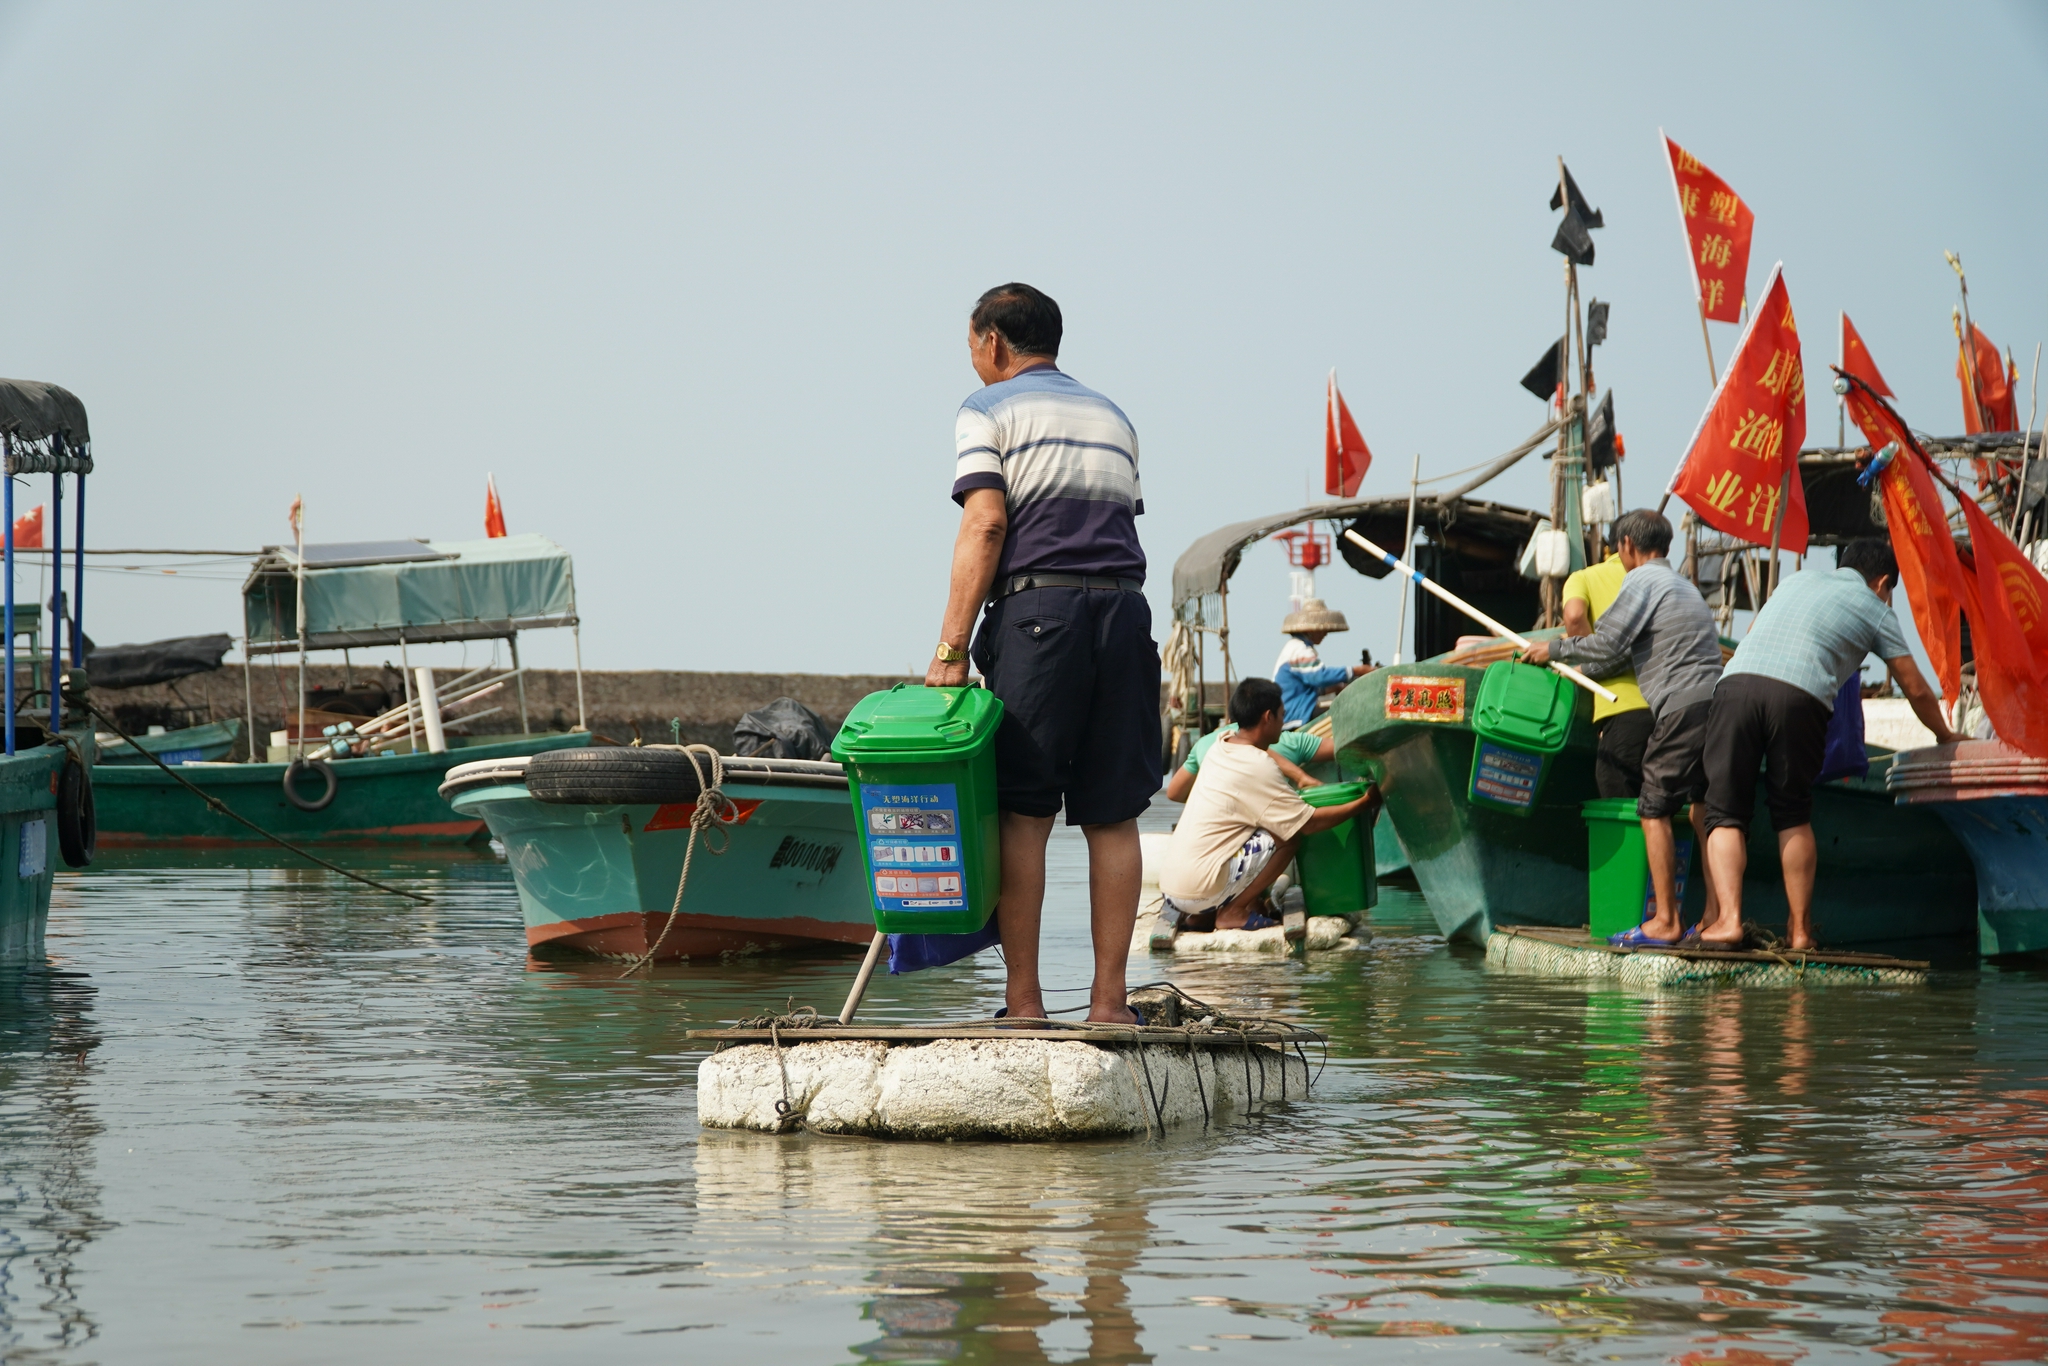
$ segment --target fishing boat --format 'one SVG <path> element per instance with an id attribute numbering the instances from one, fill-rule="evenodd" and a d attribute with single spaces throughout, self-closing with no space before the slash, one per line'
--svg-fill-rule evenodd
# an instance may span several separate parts
<path id="1" fill-rule="evenodd" d="M 32 381 L 0 380 L 0 450 L 4 450 L 4 494 L 0 494 L 0 576 L 4 576 L 4 607 L 0 607 L 0 634 L 4 634 L 4 753 L 0 753 L 0 865 L 13 873 L 0 878 L 0 962 L 40 961 L 57 862 L 80 868 L 90 862 L 94 850 L 92 772 L 94 737 L 76 706 L 84 690 L 82 598 L 85 476 L 94 468 L 86 410 L 75 396 L 58 386 Z M 51 554 L 57 588 L 49 647 L 54 686 L 18 687 L 16 633 L 32 634 L 39 623 L 18 618 L 15 592 L 14 480 L 30 473 L 51 475 Z M 63 491 L 66 474 L 74 478 L 76 516 L 69 601 L 63 591 Z"/>
<path id="2" fill-rule="evenodd" d="M 1987 957 L 2048 951 L 2048 761 L 2033 759 L 1994 739 L 1943 745 L 1900 753 L 1890 767 L 1886 779 L 1899 804 L 1939 816 L 1968 852 L 1976 871 L 1979 951 Z"/>
<path id="3" fill-rule="evenodd" d="M 161 726 L 151 726 L 144 734 L 130 737 L 111 732 L 102 732 L 97 735 L 99 750 L 97 762 L 102 765 L 135 765 L 151 763 L 151 756 L 167 765 L 223 761 L 233 752 L 244 729 L 241 718 L 232 718 L 169 730 Z"/>
<path id="4" fill-rule="evenodd" d="M 126 753 L 135 761 L 102 766 L 98 771 L 100 837 L 111 844 L 213 846 L 258 842 L 263 836 L 208 804 L 208 797 L 263 829 L 297 843 L 457 843 L 488 838 L 481 817 L 451 812 L 437 791 L 450 768 L 463 761 L 496 761 L 591 743 L 584 720 L 580 644 L 577 653 L 577 724 L 572 730 L 535 731 L 527 712 L 517 641 L 522 630 L 578 626 L 571 556 L 547 538 L 533 534 L 457 542 L 403 541 L 269 547 L 256 560 L 243 588 L 246 730 L 256 739 L 251 661 L 258 656 L 395 647 L 402 661 L 403 700 L 372 715 L 344 714 L 309 705 L 301 668 L 298 704 L 257 760 L 231 763 L 204 757 L 171 764 L 146 735 Z M 509 644 L 511 667 L 473 669 L 451 679 L 408 661 L 412 645 L 499 640 Z M 516 708 L 517 734 L 463 734 L 463 729 Z"/>
<path id="5" fill-rule="evenodd" d="M 589 754 L 609 775 L 596 781 L 558 755 L 489 757 L 450 769 L 440 793 L 462 818 L 483 822 L 503 848 L 516 882 L 529 948 L 539 954 L 687 959 L 869 944 L 876 933 L 846 775 L 836 761 L 725 756 L 722 790 L 731 803 L 731 822 L 702 837 L 691 861 L 687 894 L 678 897 L 699 789 L 696 773 L 678 746 L 615 747 Z"/>

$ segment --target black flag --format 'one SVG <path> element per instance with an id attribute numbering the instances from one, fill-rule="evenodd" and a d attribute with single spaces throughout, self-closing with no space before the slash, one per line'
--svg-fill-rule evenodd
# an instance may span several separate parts
<path id="1" fill-rule="evenodd" d="M 1542 358 L 1521 380 L 1522 386 L 1533 394 L 1547 402 L 1554 398 L 1563 378 L 1565 359 L 1565 339 L 1561 336 L 1552 347 L 1547 349 Z"/>
<path id="2" fill-rule="evenodd" d="M 1564 185 L 1552 195 L 1549 206 L 1553 209 L 1563 207 L 1566 212 L 1550 245 L 1577 265 L 1591 266 L 1594 262 L 1595 250 L 1589 230 L 1604 227 L 1603 215 L 1587 203 L 1569 172 L 1567 168 L 1563 171 Z"/>
<path id="3" fill-rule="evenodd" d="M 1586 338 L 1588 346 L 1597 346 L 1605 341 L 1607 334 L 1609 304 L 1596 299 L 1591 300 L 1588 307 L 1586 321 Z"/>
<path id="4" fill-rule="evenodd" d="M 1617 464 L 1612 390 L 1608 389 L 1589 421 L 1587 432 L 1588 468 L 1596 474 Z"/>

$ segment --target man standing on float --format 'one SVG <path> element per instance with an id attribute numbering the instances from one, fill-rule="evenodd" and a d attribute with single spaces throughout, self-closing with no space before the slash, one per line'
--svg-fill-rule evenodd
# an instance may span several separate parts
<path id="1" fill-rule="evenodd" d="M 926 686 L 955 687 L 967 682 L 969 632 L 981 612 L 970 657 L 1005 710 L 995 743 L 1003 886 L 996 914 L 1007 969 L 1006 1014 L 1026 1019 L 1045 1016 L 1038 955 L 1047 840 L 1061 807 L 1088 841 L 1094 970 L 1089 1020 L 1133 1023 L 1126 999 L 1127 958 L 1139 900 L 1142 863 L 1136 820 L 1160 785 L 1159 658 L 1143 588 L 1145 562 L 1133 519 L 1143 511 L 1136 432 L 1118 406 L 1056 368 L 1064 323 L 1057 303 L 1032 286 L 1012 282 L 986 292 L 971 313 L 968 339 L 973 368 L 985 387 L 966 399 L 957 418 L 954 499 L 963 507 L 939 644 L 926 676 Z"/>

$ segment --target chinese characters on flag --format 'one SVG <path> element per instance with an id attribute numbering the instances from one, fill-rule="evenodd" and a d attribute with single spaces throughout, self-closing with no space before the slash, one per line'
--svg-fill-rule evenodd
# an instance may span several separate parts
<path id="1" fill-rule="evenodd" d="M 1975 568 L 1974 594 L 1967 604 L 1979 693 L 1986 715 L 2000 739 L 2031 756 L 2048 760 L 2048 583 L 2009 537 L 1999 530 L 1972 498 L 1959 501 L 1969 528 Z"/>
<path id="2" fill-rule="evenodd" d="M 1732 323 L 1739 320 L 1755 215 L 1727 184 L 1666 136 L 1665 143 L 1696 284 L 1698 302 L 1705 319 Z"/>
<path id="3" fill-rule="evenodd" d="M 1672 483 L 1671 492 L 1684 499 L 1704 524 L 1759 545 L 1771 544 L 1785 472 L 1792 468 L 1805 435 L 1805 386 L 1798 333 L 1781 272 L 1776 266 Z M 1802 484 L 1794 471 L 1783 516 L 1781 545 L 1795 554 L 1805 553 L 1809 533 Z"/>
<path id="4" fill-rule="evenodd" d="M 15 519 L 13 526 L 14 543 L 17 549 L 41 549 L 44 544 L 44 505 L 38 505 L 30 512 Z"/>
<path id="5" fill-rule="evenodd" d="M 1348 498 L 1355 496 L 1371 461 L 1371 454 L 1340 393 L 1333 369 L 1328 380 L 1326 408 L 1326 494 Z"/>
<path id="6" fill-rule="evenodd" d="M 1842 371 L 1862 383 L 1852 385 L 1844 398 L 1847 413 L 1875 453 L 1895 443 L 1898 452 L 1878 478 L 1888 530 L 1914 620 L 1943 696 L 1951 700 L 1959 696 L 1961 656 L 1960 626 L 1962 606 L 1973 592 L 1957 555 L 1940 492 L 1915 452 L 1916 446 L 1898 416 L 1874 394 L 1876 383 L 1846 363 Z M 1876 374 L 1865 351 L 1863 363 Z"/>

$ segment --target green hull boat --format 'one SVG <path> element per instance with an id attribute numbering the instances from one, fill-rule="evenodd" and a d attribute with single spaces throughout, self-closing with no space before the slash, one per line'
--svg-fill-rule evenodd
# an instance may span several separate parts
<path id="1" fill-rule="evenodd" d="M 321 810 L 305 810 L 288 800 L 283 788 L 286 763 L 189 763 L 178 766 L 178 775 L 264 829 L 296 843 L 460 843 L 485 837 L 481 818 L 452 812 L 437 791 L 450 767 L 477 760 L 522 756 L 590 742 L 587 732 L 558 732 L 504 737 L 475 737 L 444 752 L 344 759 L 330 763 L 336 779 L 334 799 Z M 203 800 L 153 764 L 98 766 L 93 772 L 100 842 L 107 845 L 214 846 L 264 842 L 253 830 L 213 811 Z M 323 784 L 315 777 L 301 775 L 298 786 L 303 795 L 317 799 Z"/>
<path id="2" fill-rule="evenodd" d="M 108 733 L 98 735 L 99 765 L 140 765 L 153 767 L 148 756 L 153 755 L 165 764 L 176 765 L 195 762 L 215 762 L 227 759 L 241 734 L 243 723 L 240 718 L 125 738 Z"/>
<path id="3" fill-rule="evenodd" d="M 1387 814 L 1443 935 L 1482 944 L 1495 928 L 1510 925 L 1585 926 L 1588 921 L 1587 837 L 1580 804 L 1595 797 L 1590 697 L 1580 693 L 1566 739 L 1529 810 L 1520 814 L 1472 800 L 1474 735 L 1471 712 L 1485 669 L 1449 663 L 1453 655 L 1379 669 L 1353 682 L 1331 709 L 1339 757 L 1354 770 L 1383 766 Z M 1976 932 L 1975 876 L 1968 856 L 1943 823 L 1931 814 L 1893 805 L 1883 782 L 1890 755 L 1874 751 L 1871 777 L 1827 783 L 1816 790 L 1814 823 L 1820 849 L 1815 901 L 1817 929 L 1831 946 L 1972 935 Z M 1743 893 L 1745 920 L 1781 928 L 1787 916 L 1774 835 L 1760 801 Z M 1686 905 L 1693 914 L 1703 905 L 1700 879 L 1688 877 Z"/>
<path id="4" fill-rule="evenodd" d="M 0 757 L 0 963 L 34 962 L 43 959 L 45 930 L 51 897 L 54 867 L 59 862 L 53 792 L 57 773 L 67 757 L 62 745 L 44 745 Z"/>
<path id="5" fill-rule="evenodd" d="M 446 801 L 464 820 L 486 823 L 514 872 L 529 948 L 545 955 L 653 956 L 668 960 L 869 944 L 876 931 L 846 780 L 835 763 L 808 764 L 837 780 L 809 786 L 752 784 L 731 768 L 722 789 L 739 809 L 739 820 L 724 829 L 726 850 L 713 854 L 701 838 L 682 903 L 675 902 L 695 804 L 563 804 L 538 802 L 528 793 L 517 765 L 467 764 L 445 785 Z"/>

